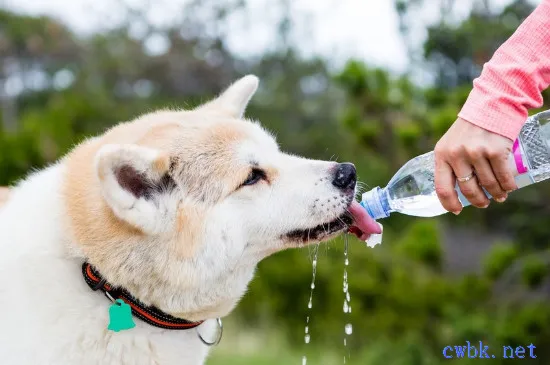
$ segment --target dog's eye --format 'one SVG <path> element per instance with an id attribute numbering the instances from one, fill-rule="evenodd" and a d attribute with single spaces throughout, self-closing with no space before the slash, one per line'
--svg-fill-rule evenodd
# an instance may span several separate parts
<path id="1" fill-rule="evenodd" d="M 245 181 L 244 180 L 243 185 L 253 185 L 265 178 L 265 174 L 262 170 L 258 169 L 252 169 L 252 170 Z"/>

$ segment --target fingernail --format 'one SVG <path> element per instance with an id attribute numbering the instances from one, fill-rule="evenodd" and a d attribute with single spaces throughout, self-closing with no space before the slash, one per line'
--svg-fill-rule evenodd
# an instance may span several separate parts
<path id="1" fill-rule="evenodd" d="M 455 215 L 459 215 L 461 211 L 453 211 L 452 213 Z"/>
<path id="2" fill-rule="evenodd" d="M 487 208 L 489 205 L 490 204 L 487 204 L 481 207 L 484 209 Z"/>
<path id="3" fill-rule="evenodd" d="M 494 199 L 496 200 L 494 201 L 497 201 L 499 203 L 503 203 L 506 199 L 506 197 L 499 197 Z"/>

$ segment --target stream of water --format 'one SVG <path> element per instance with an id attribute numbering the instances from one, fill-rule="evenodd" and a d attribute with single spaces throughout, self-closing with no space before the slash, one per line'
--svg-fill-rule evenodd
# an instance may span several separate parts
<path id="1" fill-rule="evenodd" d="M 311 314 L 313 293 L 315 288 L 315 280 L 317 264 L 318 252 L 319 248 L 319 244 L 314 246 L 312 265 L 312 279 L 310 287 L 310 295 L 307 307 L 308 307 L 309 313 L 306 318 L 305 330 L 304 341 L 306 345 L 310 343 L 311 337 L 309 330 L 310 318 Z M 302 365 L 307 365 L 307 356 L 304 355 L 302 358 Z"/>
<path id="2" fill-rule="evenodd" d="M 344 242 L 344 262 L 343 285 L 344 299 L 343 310 L 344 314 L 350 316 L 352 309 L 350 301 L 351 301 L 351 297 L 349 293 L 348 279 L 347 268 L 349 264 L 348 251 L 348 247 L 349 237 L 347 234 L 343 236 Z M 352 334 L 353 330 L 352 324 L 347 321 L 344 327 L 344 341 L 343 339 L 345 349 L 344 360 L 344 364 L 346 364 L 346 359 L 349 359 L 350 354 L 347 350 L 347 343 L 348 337 Z"/>
<path id="3" fill-rule="evenodd" d="M 315 245 L 313 253 L 312 268 L 312 280 L 310 286 L 310 294 L 307 306 L 309 312 L 306 318 L 304 341 L 307 346 L 311 340 L 311 335 L 309 330 L 311 314 L 313 305 L 313 294 L 315 287 L 315 282 L 319 245 Z M 344 300 L 343 309 L 344 314 L 349 316 L 352 310 L 351 303 L 351 297 L 349 291 L 347 268 L 349 264 L 348 250 L 349 238 L 347 234 L 343 236 L 344 242 L 344 262 L 343 285 Z M 350 357 L 350 353 L 347 349 L 348 338 L 353 334 L 353 326 L 347 319 L 344 328 L 344 340 L 343 338 L 344 346 L 346 351 L 344 355 L 344 365 Z M 307 365 L 307 357 L 305 354 L 302 358 L 302 365 Z"/>

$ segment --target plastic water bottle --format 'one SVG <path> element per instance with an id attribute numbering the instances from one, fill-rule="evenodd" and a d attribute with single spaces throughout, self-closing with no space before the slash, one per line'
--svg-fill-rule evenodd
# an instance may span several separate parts
<path id="1" fill-rule="evenodd" d="M 429 152 L 413 159 L 406 163 L 393 177 L 385 188 L 377 187 L 363 194 L 361 204 L 373 219 L 385 218 L 394 212 L 421 217 L 431 217 L 443 214 L 447 212 L 440 203 L 435 191 L 434 176 L 434 152 Z M 509 164 L 514 174 L 516 183 L 519 188 L 550 178 L 550 110 L 539 113 L 528 118 L 521 131 L 519 137 L 514 143 L 512 152 L 509 158 Z M 463 195 L 457 185 L 456 189 L 459 199 L 463 206 L 471 205 Z M 486 195 L 491 198 L 490 194 L 485 191 Z"/>

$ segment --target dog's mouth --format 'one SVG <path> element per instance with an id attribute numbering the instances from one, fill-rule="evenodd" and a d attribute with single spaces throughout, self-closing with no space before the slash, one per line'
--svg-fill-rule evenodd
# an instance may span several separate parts
<path id="1" fill-rule="evenodd" d="M 353 222 L 353 218 L 350 213 L 347 212 L 330 222 L 321 224 L 311 228 L 294 230 L 286 234 L 286 237 L 291 240 L 305 243 L 311 241 L 319 241 L 325 238 L 327 238 L 351 226 Z"/>
<path id="2" fill-rule="evenodd" d="M 361 205 L 353 200 L 348 207 L 346 212 L 330 222 L 324 223 L 311 228 L 294 230 L 286 234 L 286 238 L 295 241 L 306 243 L 310 241 L 321 241 L 337 234 L 347 229 L 349 232 L 354 234 L 362 240 L 366 240 L 372 233 L 381 234 L 380 226 L 372 219 Z"/>

